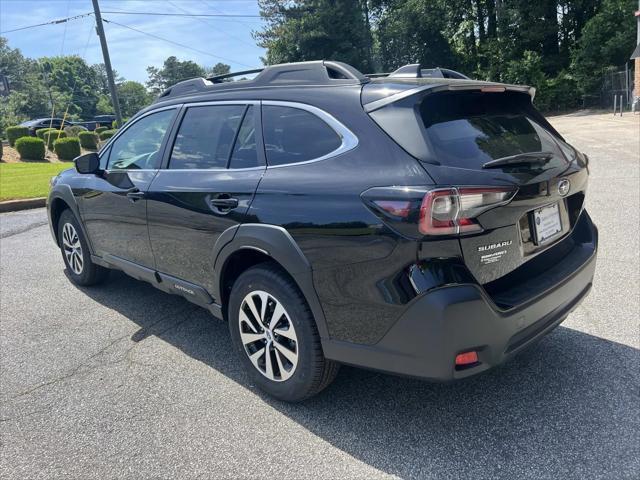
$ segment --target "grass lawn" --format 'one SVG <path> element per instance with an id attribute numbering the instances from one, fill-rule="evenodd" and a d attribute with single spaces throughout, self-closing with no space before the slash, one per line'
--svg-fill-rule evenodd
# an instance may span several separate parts
<path id="1" fill-rule="evenodd" d="M 73 162 L 63 163 L 53 163 L 44 162 L 40 163 L 6 163 L 0 164 L 0 201 L 6 200 L 44 197 L 48 195 L 50 178 L 61 171 L 69 168 L 73 168 Z"/>

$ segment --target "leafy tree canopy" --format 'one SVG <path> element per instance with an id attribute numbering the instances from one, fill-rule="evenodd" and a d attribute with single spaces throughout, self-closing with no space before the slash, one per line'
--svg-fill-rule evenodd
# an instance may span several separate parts
<path id="1" fill-rule="evenodd" d="M 162 68 L 151 66 L 147 68 L 149 79 L 147 82 L 147 86 L 153 94 L 158 94 L 167 88 L 181 81 L 197 77 L 202 77 L 206 76 L 206 72 L 205 68 L 190 60 L 182 61 L 178 60 L 176 56 L 170 56 L 164 62 Z"/>

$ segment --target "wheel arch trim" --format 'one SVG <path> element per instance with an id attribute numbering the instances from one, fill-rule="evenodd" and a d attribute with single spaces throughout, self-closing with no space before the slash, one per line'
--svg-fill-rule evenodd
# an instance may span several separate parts
<path id="1" fill-rule="evenodd" d="M 287 230 L 280 226 L 259 224 L 243 224 L 235 228 L 235 233 L 232 239 L 223 245 L 216 244 L 215 261 L 216 278 L 214 284 L 214 297 L 218 300 L 222 299 L 223 287 L 223 281 L 222 274 L 229 259 L 233 255 L 242 250 L 254 250 L 266 255 L 278 263 L 292 278 L 305 297 L 311 309 L 321 338 L 328 339 L 329 335 L 324 314 L 313 283 L 313 278 L 311 265 L 300 248 Z"/>
<path id="2" fill-rule="evenodd" d="M 90 250 L 90 254 L 94 255 L 94 252 L 90 238 L 87 233 L 84 223 L 80 214 L 79 208 L 72 190 L 70 186 L 65 184 L 58 184 L 53 187 L 47 200 L 47 211 L 50 230 L 55 242 L 59 245 L 57 225 L 54 225 L 54 215 L 53 208 L 55 204 L 60 201 L 64 203 L 76 218 Z"/>

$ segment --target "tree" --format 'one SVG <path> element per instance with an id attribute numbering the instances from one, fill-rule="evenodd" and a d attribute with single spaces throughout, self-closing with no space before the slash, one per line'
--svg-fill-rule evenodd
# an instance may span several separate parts
<path id="1" fill-rule="evenodd" d="M 132 81 L 126 81 L 119 84 L 117 88 L 119 100 L 123 117 L 127 118 L 132 116 L 140 110 L 150 104 L 154 97 L 148 93 L 144 85 L 138 82 Z"/>
<path id="2" fill-rule="evenodd" d="M 630 53 L 635 46 L 635 20 L 631 13 L 637 5 L 634 0 L 604 0 L 599 12 L 586 22 L 582 31 L 582 35 L 573 51 L 572 65 L 578 85 L 582 93 L 598 93 L 604 72 L 611 67 L 621 66 L 629 60 Z"/>
<path id="3" fill-rule="evenodd" d="M 90 67 L 80 56 L 62 56 L 58 57 L 45 57 L 40 60 L 44 69 L 49 72 L 45 81 L 48 87 L 59 95 L 61 102 L 56 104 L 56 114 L 63 115 L 66 111 L 69 116 L 76 118 L 92 118 L 96 113 L 96 106 L 98 102 L 100 93 L 100 84 L 94 68 Z"/>
<path id="4" fill-rule="evenodd" d="M 282 0 L 258 0 L 261 14 L 265 20 L 267 26 L 263 30 L 254 34 L 259 45 L 267 49 L 267 55 L 262 61 L 267 64 L 327 59 L 346 62 L 363 71 L 370 71 L 372 66 L 370 50 L 370 40 L 363 1 L 351 0 L 295 0 L 290 2 Z"/>
<path id="5" fill-rule="evenodd" d="M 418 63 L 426 67 L 440 67 L 457 68 L 459 61 L 444 33 L 447 27 L 447 13 L 446 2 L 442 1 L 425 2 L 421 0 L 409 0 L 405 1 L 396 1 L 380 2 L 377 8 L 379 15 L 376 32 L 380 61 L 383 71 L 393 70 L 405 64 Z"/>
<path id="6" fill-rule="evenodd" d="M 19 49 L 9 48 L 6 38 L 0 37 L 0 72 L 7 76 L 11 95 L 2 100 L 2 108 L 0 118 L 0 135 L 6 126 L 10 126 L 14 122 L 25 120 L 35 115 L 40 115 L 51 110 L 49 98 L 43 79 L 43 73 L 41 65 L 36 61 L 24 57 Z"/>
<path id="7" fill-rule="evenodd" d="M 105 65 L 102 63 L 90 66 L 94 70 L 100 91 L 103 95 L 108 95 L 110 94 L 106 69 Z M 126 80 L 119 75 L 115 69 L 113 71 L 113 77 L 116 84 L 122 83 Z"/>
<path id="8" fill-rule="evenodd" d="M 170 56 L 164 61 L 162 69 L 152 66 L 146 68 L 150 79 L 146 83 L 151 92 L 157 95 L 169 87 L 181 81 L 197 77 L 202 77 L 206 76 L 206 72 L 204 68 L 192 61 L 180 61 L 174 56 Z"/>
<path id="9" fill-rule="evenodd" d="M 212 76 L 221 75 L 230 73 L 230 66 L 226 64 L 220 62 L 215 65 L 211 68 L 210 75 Z"/>

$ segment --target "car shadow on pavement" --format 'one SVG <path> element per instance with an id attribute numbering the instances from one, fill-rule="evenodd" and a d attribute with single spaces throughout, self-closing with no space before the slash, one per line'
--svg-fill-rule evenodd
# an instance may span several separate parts
<path id="1" fill-rule="evenodd" d="M 351 456 L 381 471 L 404 478 L 463 478 L 512 478 L 523 476 L 530 478 L 630 478 L 637 474 L 640 444 L 638 370 L 640 363 L 640 350 L 561 326 L 537 344 L 501 367 L 477 377 L 449 384 L 436 384 L 347 367 L 342 368 L 335 382 L 318 396 L 300 404 L 288 404 L 271 399 L 256 389 L 242 370 L 231 345 L 226 324 L 181 298 L 165 294 L 116 272 L 105 286 L 81 290 L 100 303 L 121 313 L 141 328 L 130 339 L 137 343 L 153 335 L 181 350 L 187 355 L 210 366 L 261 397 L 265 402 L 327 442 Z"/>

